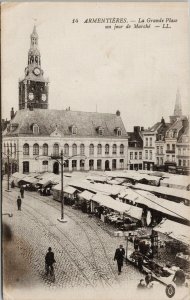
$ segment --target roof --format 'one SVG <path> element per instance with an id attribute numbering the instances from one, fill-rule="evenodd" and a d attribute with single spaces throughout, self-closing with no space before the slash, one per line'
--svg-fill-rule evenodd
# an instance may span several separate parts
<path id="1" fill-rule="evenodd" d="M 185 225 L 180 224 L 166 219 L 159 224 L 155 227 L 154 226 L 153 230 L 164 234 L 168 236 L 185 244 L 190 245 L 190 227 Z"/>
<path id="2" fill-rule="evenodd" d="M 168 187 L 182 187 L 187 188 L 190 183 L 190 178 L 189 176 L 179 175 L 174 175 L 169 178 L 164 178 L 160 183 L 161 186 L 165 186 L 168 185 Z"/>
<path id="3" fill-rule="evenodd" d="M 160 194 L 172 196 L 182 199 L 186 199 L 190 201 L 190 191 L 181 190 L 173 188 L 170 188 L 161 186 L 157 186 L 147 185 L 138 183 L 134 185 L 133 184 L 132 188 L 146 190 L 146 191 L 155 192 Z"/>
<path id="4" fill-rule="evenodd" d="M 91 200 L 91 199 L 94 194 L 90 192 L 85 190 L 86 191 L 84 191 L 81 193 L 79 195 L 80 198 L 83 198 L 88 201 Z"/>
<path id="5" fill-rule="evenodd" d="M 39 132 L 38 136 L 49 136 L 55 131 L 62 136 L 71 136 L 72 134 L 70 127 L 74 124 L 77 128 L 77 132 L 76 136 L 94 137 L 97 136 L 100 138 L 105 136 L 119 138 L 119 139 L 128 137 L 123 123 L 121 117 L 115 114 L 105 113 L 64 110 L 35 109 L 32 111 L 28 109 L 19 110 L 11 121 L 10 123 L 16 125 L 16 128 L 10 132 L 6 129 L 4 132 L 4 136 L 21 135 L 34 135 L 32 129 L 32 124 L 37 124 L 39 127 Z M 122 133 L 120 137 L 116 135 L 115 130 L 117 127 L 121 128 Z M 103 129 L 103 135 L 99 137 L 97 129 L 100 125 Z"/>
<path id="6" fill-rule="evenodd" d="M 119 212 L 124 213 L 136 219 L 138 219 L 140 220 L 142 216 L 142 209 L 134 206 L 128 205 L 130 204 L 123 203 L 119 201 L 115 200 L 109 196 L 98 193 L 92 197 L 92 200 L 104 206 L 112 209 Z"/>

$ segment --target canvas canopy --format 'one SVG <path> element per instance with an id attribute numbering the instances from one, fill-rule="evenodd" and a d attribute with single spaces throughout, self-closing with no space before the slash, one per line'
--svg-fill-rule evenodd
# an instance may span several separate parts
<path id="1" fill-rule="evenodd" d="M 40 179 L 35 178 L 31 176 L 26 176 L 25 174 L 25 177 L 21 178 L 23 179 L 18 180 L 18 182 L 23 181 L 27 183 L 33 184 L 37 184 L 39 180 Z"/>
<path id="2" fill-rule="evenodd" d="M 185 225 L 181 224 L 165 219 L 153 229 L 153 230 L 164 234 L 171 238 L 172 238 L 181 242 L 187 245 L 190 245 L 190 227 Z"/>
<path id="3" fill-rule="evenodd" d="M 140 190 L 135 190 L 132 195 L 130 192 L 129 194 L 125 196 L 126 199 L 131 200 L 135 203 L 143 204 L 152 209 L 177 218 L 185 220 L 190 221 L 190 207 L 188 207 L 181 203 L 177 203 L 161 198 L 159 198 L 152 194 L 148 192 Z M 136 197 L 135 199 L 135 195 L 136 193 Z"/>
<path id="4" fill-rule="evenodd" d="M 163 186 L 169 187 L 172 188 L 185 189 L 185 191 L 190 184 L 190 178 L 189 176 L 177 175 L 173 175 L 169 178 L 163 178 L 165 179 L 161 180 L 160 185 Z"/>
<path id="5" fill-rule="evenodd" d="M 101 194 L 112 195 L 118 195 L 121 191 L 125 189 L 123 186 L 115 185 L 104 184 L 98 183 L 90 183 L 87 181 L 78 181 L 76 182 L 71 182 L 70 185 L 76 187 L 76 188 L 80 188 L 86 190 L 98 193 L 99 192 L 103 193 Z"/>
<path id="6" fill-rule="evenodd" d="M 172 188 L 164 187 L 159 187 L 148 185 L 146 185 L 138 183 L 133 186 L 133 188 L 145 190 L 147 191 L 159 193 L 164 195 L 173 196 L 179 198 L 186 199 L 190 201 L 190 191 L 181 190 Z"/>
<path id="7" fill-rule="evenodd" d="M 77 189 L 70 186 L 68 186 L 64 188 L 64 193 L 66 193 L 72 195 L 77 191 Z"/>
<path id="8" fill-rule="evenodd" d="M 98 193 L 92 197 L 92 200 L 104 206 L 112 209 L 121 213 L 125 213 L 131 217 L 135 218 L 140 220 L 142 216 L 142 209 L 137 207 L 132 206 L 128 204 L 123 203 L 119 201 L 115 200 L 109 196 Z"/>
<path id="9" fill-rule="evenodd" d="M 94 197 L 94 194 L 88 191 L 83 191 L 83 192 L 79 194 L 79 197 L 84 199 L 88 201 L 92 198 L 93 195 Z"/>

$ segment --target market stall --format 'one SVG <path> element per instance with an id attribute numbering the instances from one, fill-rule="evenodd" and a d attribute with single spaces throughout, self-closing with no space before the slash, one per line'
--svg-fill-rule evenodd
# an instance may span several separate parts
<path id="1" fill-rule="evenodd" d="M 136 207 L 120 202 L 118 198 L 118 200 L 116 200 L 109 196 L 101 194 L 102 193 L 98 193 L 92 197 L 91 200 L 91 212 L 95 212 L 95 213 L 102 221 L 116 225 L 118 227 L 123 230 L 131 230 L 137 227 L 140 223 L 141 218 L 142 214 L 142 209 L 137 207 Z"/>
<path id="2" fill-rule="evenodd" d="M 145 184 L 136 183 L 138 184 L 133 185 L 132 188 L 137 189 L 148 191 L 159 197 L 165 198 L 165 199 L 180 203 L 181 202 L 182 202 L 186 205 L 190 206 L 190 191 L 175 189 L 177 188 L 170 188 L 162 186 L 156 187 L 158 186 L 143 185 Z"/>
<path id="3" fill-rule="evenodd" d="M 160 185 L 163 186 L 171 188 L 176 188 L 182 190 L 189 190 L 190 184 L 190 178 L 189 176 L 179 175 L 171 175 L 171 177 L 169 178 L 165 178 L 162 180 L 161 181 Z"/>
<path id="4" fill-rule="evenodd" d="M 158 232 L 160 237 L 164 240 L 165 240 L 166 249 L 169 253 L 171 250 L 174 255 L 175 253 L 175 263 L 179 266 L 183 267 L 184 268 L 189 268 L 190 266 L 190 227 L 185 225 L 170 221 L 171 220 L 164 219 L 160 224 L 153 228 L 154 232 Z"/>

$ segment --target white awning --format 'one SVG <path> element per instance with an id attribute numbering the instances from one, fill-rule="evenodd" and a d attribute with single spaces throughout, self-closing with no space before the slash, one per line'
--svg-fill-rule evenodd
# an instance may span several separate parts
<path id="1" fill-rule="evenodd" d="M 181 224 L 165 219 L 153 229 L 153 230 L 164 234 L 171 238 L 172 238 L 181 242 L 185 244 L 190 245 L 190 227 L 185 225 Z"/>
<path id="2" fill-rule="evenodd" d="M 181 190 L 173 188 L 170 188 L 162 186 L 157 187 L 157 186 L 146 185 L 138 183 L 133 186 L 132 187 L 136 189 L 140 189 L 148 191 L 153 192 L 159 193 L 164 195 L 173 196 L 179 198 L 186 199 L 190 201 L 190 191 Z"/>
<path id="3" fill-rule="evenodd" d="M 71 186 L 66 186 L 63 191 L 65 193 L 72 195 L 78 190 L 76 189 Z"/>
<path id="4" fill-rule="evenodd" d="M 112 209 L 121 213 L 125 213 L 131 217 L 135 218 L 140 220 L 142 215 L 142 209 L 122 202 L 115 200 L 109 196 L 98 193 L 92 197 L 92 200 L 104 206 Z"/>
<path id="5" fill-rule="evenodd" d="M 138 190 L 134 190 L 129 193 L 129 194 L 125 196 L 125 198 L 134 202 L 135 203 L 143 204 L 147 206 L 149 208 L 177 218 L 184 219 L 190 221 L 190 207 L 186 206 L 182 203 L 177 203 L 161 198 L 157 197 L 154 195 L 146 191 Z"/>
<path id="6" fill-rule="evenodd" d="M 84 199 L 88 201 L 92 199 L 91 198 L 95 195 L 94 194 L 88 191 L 83 191 L 83 192 L 79 194 L 79 197 Z"/>

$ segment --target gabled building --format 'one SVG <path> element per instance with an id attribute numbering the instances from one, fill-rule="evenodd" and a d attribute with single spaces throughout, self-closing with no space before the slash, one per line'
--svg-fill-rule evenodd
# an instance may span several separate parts
<path id="1" fill-rule="evenodd" d="M 148 170 L 153 170 L 158 162 L 158 157 L 160 156 L 156 153 L 158 153 L 158 146 L 160 150 L 159 153 L 161 153 L 164 151 L 162 137 L 163 132 L 165 129 L 167 125 L 165 123 L 164 119 L 162 118 L 161 122 L 159 122 L 155 123 L 152 127 L 142 132 L 143 138 L 143 169 Z"/>
<path id="2" fill-rule="evenodd" d="M 119 110 L 114 114 L 91 112 L 87 112 L 73 111 L 69 109 L 63 110 L 58 110 L 48 109 L 48 88 L 49 84 L 48 80 L 44 78 L 44 73 L 41 67 L 41 57 L 38 45 L 38 36 L 35 26 L 31 36 L 31 43 L 28 55 L 28 64 L 25 70 L 25 75 L 24 79 L 19 81 L 19 109 L 12 119 L 3 133 L 3 139 L 4 167 L 6 171 L 8 167 L 7 155 L 10 156 L 11 173 L 17 171 L 24 173 L 49 171 L 50 172 L 59 173 L 59 164 L 56 160 L 48 157 L 52 155 L 56 158 L 62 149 L 65 157 L 64 171 L 86 170 L 107 170 L 126 169 L 128 165 L 127 159 L 128 155 L 128 136 L 121 118 Z"/>
<path id="3" fill-rule="evenodd" d="M 143 140 L 142 131 L 145 129 L 142 127 L 138 126 L 134 126 L 134 131 L 132 132 L 128 132 L 128 169 L 133 170 L 142 170 L 143 166 Z"/>

